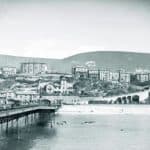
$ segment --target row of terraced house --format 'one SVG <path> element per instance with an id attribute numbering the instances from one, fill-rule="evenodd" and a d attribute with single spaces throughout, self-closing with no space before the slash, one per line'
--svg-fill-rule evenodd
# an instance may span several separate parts
<path id="1" fill-rule="evenodd" d="M 109 82 L 119 82 L 124 83 L 139 82 L 143 82 L 150 81 L 150 72 L 149 70 L 145 71 L 141 70 L 143 69 L 133 72 L 128 72 L 123 69 L 118 70 L 116 71 L 112 71 L 108 69 L 89 69 L 88 67 L 82 66 L 74 66 L 72 69 L 72 73 L 75 79 L 84 78 L 86 78 L 98 80 Z"/>
<path id="2" fill-rule="evenodd" d="M 108 81 L 108 82 L 110 81 L 119 82 L 117 81 L 122 82 L 129 83 L 131 79 L 130 73 L 123 70 L 119 70 L 115 72 L 116 71 L 111 71 L 108 69 L 88 69 L 87 67 L 81 66 L 76 66 L 72 68 L 72 73 L 74 77 L 74 78 L 78 79 L 79 78 L 87 78 L 99 80 L 104 81 Z"/>

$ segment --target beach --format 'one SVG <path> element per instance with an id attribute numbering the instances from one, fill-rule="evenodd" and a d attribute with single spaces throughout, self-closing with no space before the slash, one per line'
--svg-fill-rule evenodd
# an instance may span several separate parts
<path id="1" fill-rule="evenodd" d="M 111 115 L 115 114 L 122 115 L 128 114 L 135 115 L 150 115 L 150 105 L 110 105 L 103 104 L 99 105 L 64 105 L 58 110 L 57 114 L 89 114 L 93 115 L 91 114 L 107 115 Z"/>

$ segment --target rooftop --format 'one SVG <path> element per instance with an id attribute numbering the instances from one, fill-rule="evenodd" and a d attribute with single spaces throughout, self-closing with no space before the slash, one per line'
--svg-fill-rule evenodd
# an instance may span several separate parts
<path id="1" fill-rule="evenodd" d="M 23 62 L 20 64 L 45 64 L 46 66 L 46 63 L 36 62 Z"/>

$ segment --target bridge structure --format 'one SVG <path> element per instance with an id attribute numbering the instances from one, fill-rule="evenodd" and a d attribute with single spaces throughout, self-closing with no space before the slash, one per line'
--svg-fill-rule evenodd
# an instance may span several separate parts
<path id="1" fill-rule="evenodd" d="M 43 105 L 38 105 L 34 106 L 31 106 L 21 107 L 10 109 L 6 109 L 6 110 L 4 109 L 0 111 L 0 123 L 2 128 L 3 124 L 5 125 L 6 132 L 8 132 L 9 124 L 9 122 L 11 122 L 11 126 L 13 126 L 13 123 L 17 124 L 18 127 L 18 125 L 19 119 L 24 118 L 25 124 L 26 125 L 28 124 L 28 120 L 30 119 L 34 120 L 34 117 L 35 119 L 38 114 L 38 117 L 43 118 L 48 114 L 49 118 L 50 116 L 50 115 L 54 113 L 58 110 L 60 106 L 58 105 L 53 105 L 49 106 L 45 105 L 41 106 Z"/>
<path id="2" fill-rule="evenodd" d="M 150 100 L 150 90 L 146 90 L 144 91 L 143 91 L 132 93 L 125 94 L 116 96 L 109 97 L 105 97 L 102 99 L 108 102 L 108 103 L 117 104 L 135 104 L 142 103 L 146 103 L 147 100 Z"/>

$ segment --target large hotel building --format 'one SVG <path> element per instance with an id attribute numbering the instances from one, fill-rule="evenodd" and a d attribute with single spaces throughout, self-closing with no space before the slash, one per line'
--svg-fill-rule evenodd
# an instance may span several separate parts
<path id="1" fill-rule="evenodd" d="M 35 74 L 33 75 L 37 74 L 44 73 L 47 71 L 47 64 L 45 63 L 32 62 L 29 62 L 25 63 L 21 63 L 21 73 L 26 74 Z"/>

